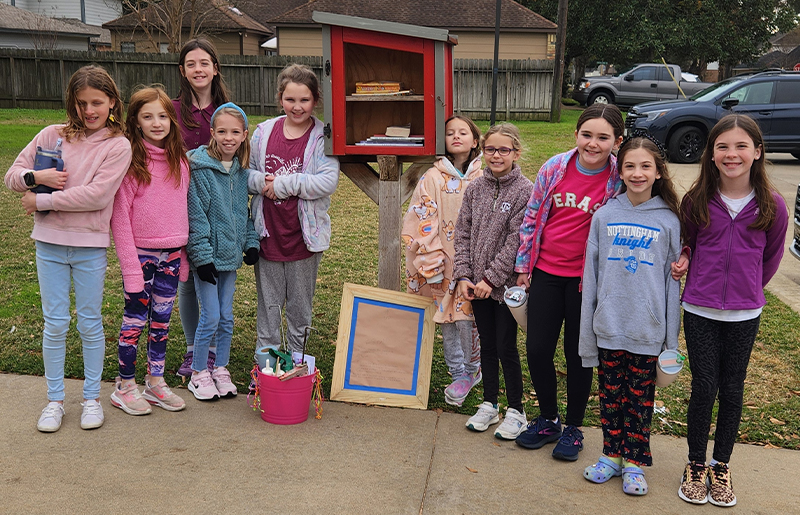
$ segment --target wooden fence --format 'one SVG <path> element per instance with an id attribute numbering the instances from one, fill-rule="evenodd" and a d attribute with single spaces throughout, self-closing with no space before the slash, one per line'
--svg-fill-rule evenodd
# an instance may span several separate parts
<path id="1" fill-rule="evenodd" d="M 95 63 L 107 69 L 115 80 L 126 102 L 137 86 L 144 84 L 161 83 L 171 96 L 177 95 L 179 89 L 178 54 L 156 54 L 0 49 L 0 108 L 64 109 L 66 85 L 72 73 L 84 65 Z M 280 70 L 290 63 L 302 63 L 311 66 L 320 77 L 322 70 L 322 58 L 305 56 L 246 56 L 224 55 L 220 57 L 222 73 L 237 104 L 253 115 L 270 116 L 280 112 L 276 100 L 276 81 Z M 553 69 L 553 60 L 501 60 L 498 69 L 497 119 L 516 120 L 548 119 Z M 484 59 L 456 59 L 454 63 L 454 83 L 455 111 L 479 120 L 489 118 L 491 105 L 492 61 Z"/>

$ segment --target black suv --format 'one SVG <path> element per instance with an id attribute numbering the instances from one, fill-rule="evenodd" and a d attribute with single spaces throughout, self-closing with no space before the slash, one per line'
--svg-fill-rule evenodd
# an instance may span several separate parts
<path id="1" fill-rule="evenodd" d="M 703 151 L 708 133 L 720 118 L 731 112 L 745 114 L 757 121 L 763 133 L 767 152 L 788 152 L 800 160 L 800 73 L 777 70 L 756 73 L 736 76 L 717 83 L 685 100 L 652 102 L 636 105 L 628 112 L 625 124 L 626 133 L 635 128 L 644 128 L 667 147 L 670 161 L 681 163 L 691 163 L 699 161 Z"/>

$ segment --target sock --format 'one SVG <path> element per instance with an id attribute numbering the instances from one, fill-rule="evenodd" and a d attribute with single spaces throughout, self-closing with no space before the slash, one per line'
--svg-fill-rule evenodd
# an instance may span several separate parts
<path id="1" fill-rule="evenodd" d="M 714 459 L 713 458 L 709 463 L 710 468 L 711 467 L 713 467 L 720 462 Z"/>
<path id="2" fill-rule="evenodd" d="M 193 353 L 194 346 L 192 343 L 191 345 L 187 345 L 187 353 Z"/>
<path id="3" fill-rule="evenodd" d="M 608 459 L 617 465 L 622 465 L 622 463 L 623 461 L 621 456 L 613 457 L 606 456 L 607 458 Z"/>
<path id="4" fill-rule="evenodd" d="M 642 468 L 637 464 L 633 463 L 626 460 L 623 460 L 622 462 L 623 468 L 627 467 L 631 467 Z"/>

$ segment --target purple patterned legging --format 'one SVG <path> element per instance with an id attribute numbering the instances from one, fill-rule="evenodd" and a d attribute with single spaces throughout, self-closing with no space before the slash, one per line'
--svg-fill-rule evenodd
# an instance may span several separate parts
<path id="1" fill-rule="evenodd" d="M 122 379 L 134 379 L 138 342 L 146 324 L 149 321 L 147 374 L 154 377 L 163 376 L 170 319 L 179 281 L 179 270 L 181 265 L 180 248 L 160 250 L 137 248 L 144 279 L 144 290 L 140 292 L 124 292 L 125 301 L 122 325 L 120 333 L 118 354 L 119 358 L 119 374 Z"/>

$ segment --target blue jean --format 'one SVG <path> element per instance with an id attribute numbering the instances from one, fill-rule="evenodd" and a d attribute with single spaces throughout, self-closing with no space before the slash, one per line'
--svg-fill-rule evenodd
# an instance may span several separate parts
<path id="1" fill-rule="evenodd" d="M 178 303 L 181 322 L 187 346 L 187 351 L 193 351 L 195 335 L 198 324 L 200 310 L 195 286 L 194 275 L 192 272 L 186 282 L 180 282 L 178 286 Z M 214 353 L 216 346 L 213 337 L 209 349 Z M 187 262 L 184 266 L 191 266 Z"/>
<path id="2" fill-rule="evenodd" d="M 200 314 L 197 329 L 195 334 L 192 370 L 199 372 L 207 369 L 207 362 L 210 343 L 215 336 L 217 346 L 215 367 L 228 366 L 234 322 L 233 313 L 233 301 L 237 271 L 229 272 L 219 272 L 215 285 L 201 280 L 195 271 L 193 272 L 195 287 L 200 305 Z"/>
<path id="3" fill-rule="evenodd" d="M 105 354 L 105 341 L 101 311 L 107 262 L 106 248 L 63 246 L 36 241 L 36 257 L 44 323 L 42 351 L 48 390 L 48 400 L 53 401 L 64 401 L 64 369 L 66 350 L 66 338 L 70 323 L 70 287 L 74 284 L 77 319 L 77 328 L 82 340 L 85 379 L 83 389 L 84 399 L 98 399 Z"/>

